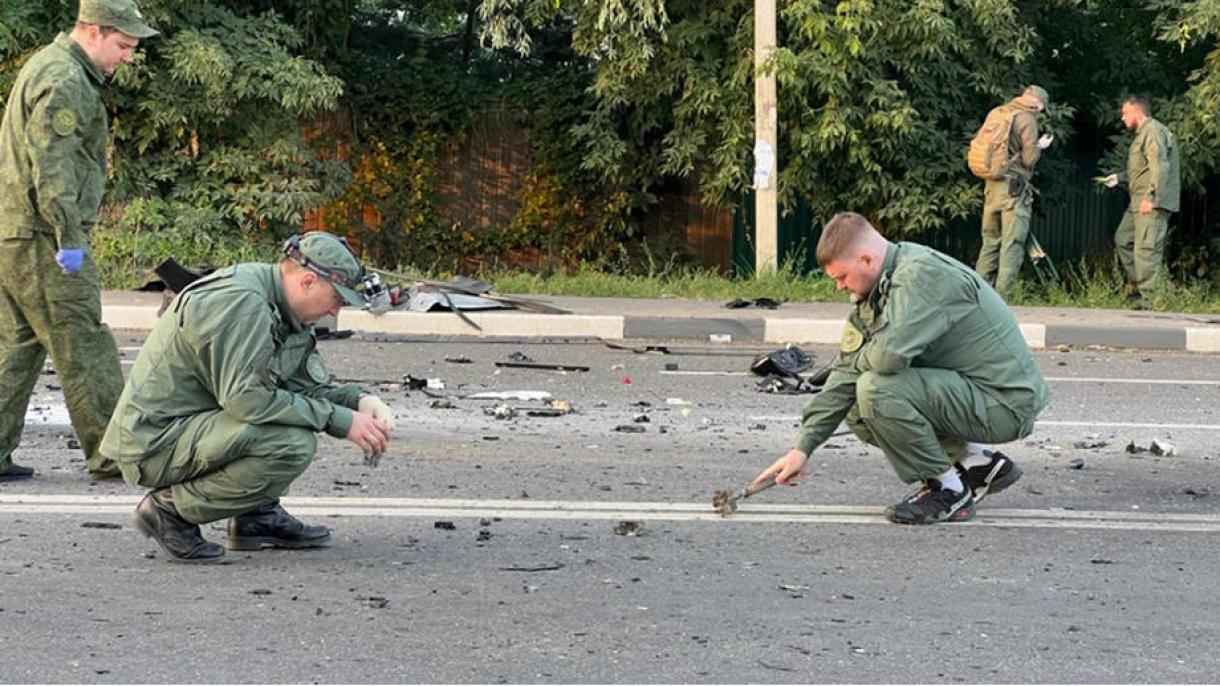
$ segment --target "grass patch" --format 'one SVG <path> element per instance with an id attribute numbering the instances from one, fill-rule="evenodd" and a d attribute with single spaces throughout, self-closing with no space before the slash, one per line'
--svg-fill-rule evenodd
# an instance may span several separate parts
<path id="1" fill-rule="evenodd" d="M 1128 309 L 1130 305 L 1123 293 L 1125 277 L 1117 262 L 1082 262 L 1060 270 L 1061 282 L 1046 288 L 1028 278 L 1018 282 L 1011 300 L 1012 305 L 1067 307 L 1099 309 Z M 1148 303 L 1150 309 L 1173 312 L 1208 314 L 1220 313 L 1220 288 L 1209 282 L 1197 282 L 1186 284 L 1171 282 L 1165 289 Z"/>

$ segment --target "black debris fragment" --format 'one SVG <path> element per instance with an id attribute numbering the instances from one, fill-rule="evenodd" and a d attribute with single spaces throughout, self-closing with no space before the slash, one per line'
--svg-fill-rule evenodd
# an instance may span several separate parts
<path id="1" fill-rule="evenodd" d="M 450 530 L 448 531 L 456 530 L 456 525 L 451 521 L 445 521 L 441 520 L 434 522 L 434 528 L 441 530 Z"/>
<path id="2" fill-rule="evenodd" d="M 628 520 L 624 520 L 615 524 L 612 531 L 618 536 L 636 537 L 644 535 L 645 527 L 643 522 Z"/>
<path id="3" fill-rule="evenodd" d="M 531 572 L 554 571 L 564 568 L 564 563 L 555 563 L 550 565 L 530 566 L 518 566 L 500 567 L 499 570 L 509 572 Z"/>
<path id="4" fill-rule="evenodd" d="M 342 487 L 358 487 L 362 486 L 362 483 L 357 481 L 341 480 L 334 480 L 333 483 L 334 485 Z"/>
<path id="5" fill-rule="evenodd" d="M 361 603 L 366 607 L 370 609 L 383 609 L 387 607 L 389 603 L 388 598 L 377 596 L 368 596 L 370 597 L 361 598 Z"/>
<path id="6" fill-rule="evenodd" d="M 492 537 L 492 533 L 488 530 L 484 529 L 479 531 L 476 537 L 476 541 L 481 542 L 489 541 Z"/>
<path id="7" fill-rule="evenodd" d="M 1086 439 L 1074 443 L 1073 446 L 1078 449 L 1097 449 L 1106 447 L 1109 442 L 1092 439 Z"/>
<path id="8" fill-rule="evenodd" d="M 77 450 L 81 448 L 80 442 L 75 438 L 69 438 L 66 444 L 68 449 Z"/>
<path id="9" fill-rule="evenodd" d="M 425 390 L 428 386 L 427 379 L 415 377 L 408 374 L 403 376 L 403 389 L 409 391 Z"/>
<path id="10" fill-rule="evenodd" d="M 1101 558 L 1095 558 L 1090 560 L 1090 563 L 1100 565 L 1111 565 L 1115 563 L 1113 560 Z"/>
<path id="11" fill-rule="evenodd" d="M 1082 458 L 1073 458 L 1069 463 L 1069 469 L 1080 470 L 1084 468 L 1085 462 Z"/>
<path id="12" fill-rule="evenodd" d="M 665 363 L 664 367 L 665 371 L 679 371 L 679 364 L 670 362 L 671 363 Z"/>
<path id="13" fill-rule="evenodd" d="M 633 416 L 633 422 L 638 423 L 648 423 L 652 421 L 649 415 L 645 413 L 639 413 Z"/>
<path id="14" fill-rule="evenodd" d="M 97 529 L 116 530 L 122 529 L 122 525 L 108 522 L 100 522 L 88 521 L 81 524 L 81 528 Z"/>
<path id="15" fill-rule="evenodd" d="M 315 336 L 319 340 L 341 340 L 349 338 L 353 335 L 354 331 L 349 329 L 347 330 L 332 330 L 326 327 L 314 327 Z"/>
<path id="16" fill-rule="evenodd" d="M 528 356 L 521 352 L 517 351 L 512 353 L 508 356 L 508 360 L 512 362 L 525 363 L 530 363 L 535 361 Z"/>
<path id="17" fill-rule="evenodd" d="M 794 668 L 781 665 L 771 664 L 759 659 L 758 664 L 762 667 L 771 670 L 787 672 L 796 672 Z"/>
<path id="18" fill-rule="evenodd" d="M 590 371 L 590 367 L 582 365 L 559 364 L 551 363 L 523 362 L 510 361 L 508 362 L 498 362 L 494 363 L 497 368 L 519 368 L 540 370 L 565 372 L 569 371 L 578 372 L 586 372 Z"/>
<path id="19" fill-rule="evenodd" d="M 440 399 L 435 399 L 429 402 L 429 407 L 432 409 L 457 409 L 457 406 L 450 400 L 446 398 L 438 398 Z"/>
<path id="20" fill-rule="evenodd" d="M 645 433 L 647 428 L 637 425 L 619 425 L 614 428 L 614 431 L 624 433 Z"/>
<path id="21" fill-rule="evenodd" d="M 466 356 L 454 356 L 450 357 L 444 357 L 445 362 L 455 364 L 471 364 L 473 363 L 472 359 Z"/>
<path id="22" fill-rule="evenodd" d="M 272 594 L 272 590 L 263 588 L 256 588 L 258 589 L 253 589 L 248 592 L 249 594 L 257 596 L 268 596 Z"/>

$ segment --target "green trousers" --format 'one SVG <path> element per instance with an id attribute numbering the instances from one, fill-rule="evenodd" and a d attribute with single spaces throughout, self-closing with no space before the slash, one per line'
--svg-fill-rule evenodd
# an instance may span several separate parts
<path id="1" fill-rule="evenodd" d="M 1032 200 L 1032 194 L 1026 191 L 1016 198 L 1010 194 L 1008 181 L 987 180 L 986 184 L 981 228 L 982 244 L 975 270 L 1006 299 L 1010 296 L 1025 257 L 1025 242 L 1029 231 Z"/>
<path id="2" fill-rule="evenodd" d="M 1036 412 L 1024 417 L 1006 407 L 964 376 L 952 370 L 924 368 L 910 368 L 889 376 L 867 371 L 858 378 L 856 389 L 857 402 L 846 416 L 846 424 L 863 441 L 881 448 L 900 479 L 906 483 L 930 479 L 948 471 L 964 453 L 966 442 L 997 444 L 1013 441 L 1032 433 Z"/>
<path id="3" fill-rule="evenodd" d="M 69 416 L 91 472 L 102 474 L 115 474 L 115 466 L 96 452 L 124 384 L 117 347 L 110 329 L 101 320 L 101 303 L 96 266 L 87 247 L 80 271 L 70 275 L 62 273 L 54 258 L 57 249 L 53 235 L 37 233 L 30 237 L 0 239 L 0 470 L 7 469 L 23 432 L 27 406 L 49 350 L 66 402 Z"/>
<path id="4" fill-rule="evenodd" d="M 1156 209 L 1147 215 L 1128 209 L 1124 214 L 1114 236 L 1117 253 L 1129 283 L 1134 284 L 1141 294 L 1151 298 L 1163 285 L 1163 259 L 1168 227 L 1169 211 Z"/>
<path id="5" fill-rule="evenodd" d="M 253 425 L 237 421 L 221 410 L 199 414 L 186 420 L 185 430 L 176 444 L 162 453 L 145 457 L 139 464 L 123 463 L 119 465 L 128 484 L 154 489 L 170 486 L 177 509 L 184 518 L 193 523 L 202 524 L 242 514 L 284 495 L 292 482 L 304 472 L 316 452 L 316 436 L 310 429 L 280 425 Z"/>

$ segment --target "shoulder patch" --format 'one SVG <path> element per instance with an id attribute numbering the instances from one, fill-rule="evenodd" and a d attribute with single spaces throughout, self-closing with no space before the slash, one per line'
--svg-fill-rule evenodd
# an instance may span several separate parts
<path id="1" fill-rule="evenodd" d="M 78 122 L 77 117 L 71 109 L 65 108 L 59 108 L 52 117 L 52 127 L 57 134 L 61 136 L 66 136 L 70 135 L 75 131 Z"/>
<path id="2" fill-rule="evenodd" d="M 862 346 L 864 342 L 864 336 L 849 320 L 844 327 L 840 347 L 842 353 L 853 353 L 859 350 Z"/>

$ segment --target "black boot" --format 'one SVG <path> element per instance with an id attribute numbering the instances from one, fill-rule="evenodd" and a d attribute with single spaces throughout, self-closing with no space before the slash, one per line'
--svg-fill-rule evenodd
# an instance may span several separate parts
<path id="1" fill-rule="evenodd" d="M 7 469 L 0 471 L 0 482 L 13 481 L 32 478 L 34 475 L 34 469 L 19 465 L 15 463 L 10 463 Z"/>
<path id="2" fill-rule="evenodd" d="M 323 526 L 305 524 L 288 513 L 280 505 L 276 499 L 248 512 L 230 519 L 225 547 L 231 550 L 247 551 L 268 548 L 283 548 L 296 549 L 329 547 L 331 543 L 330 530 Z"/>
<path id="3" fill-rule="evenodd" d="M 135 520 L 137 529 L 146 536 L 154 539 L 169 557 L 170 561 L 190 563 L 205 563 L 218 561 L 225 555 L 222 547 L 203 538 L 199 526 L 191 523 L 182 518 L 173 502 L 171 488 L 165 487 L 148 493 L 137 506 Z"/>

